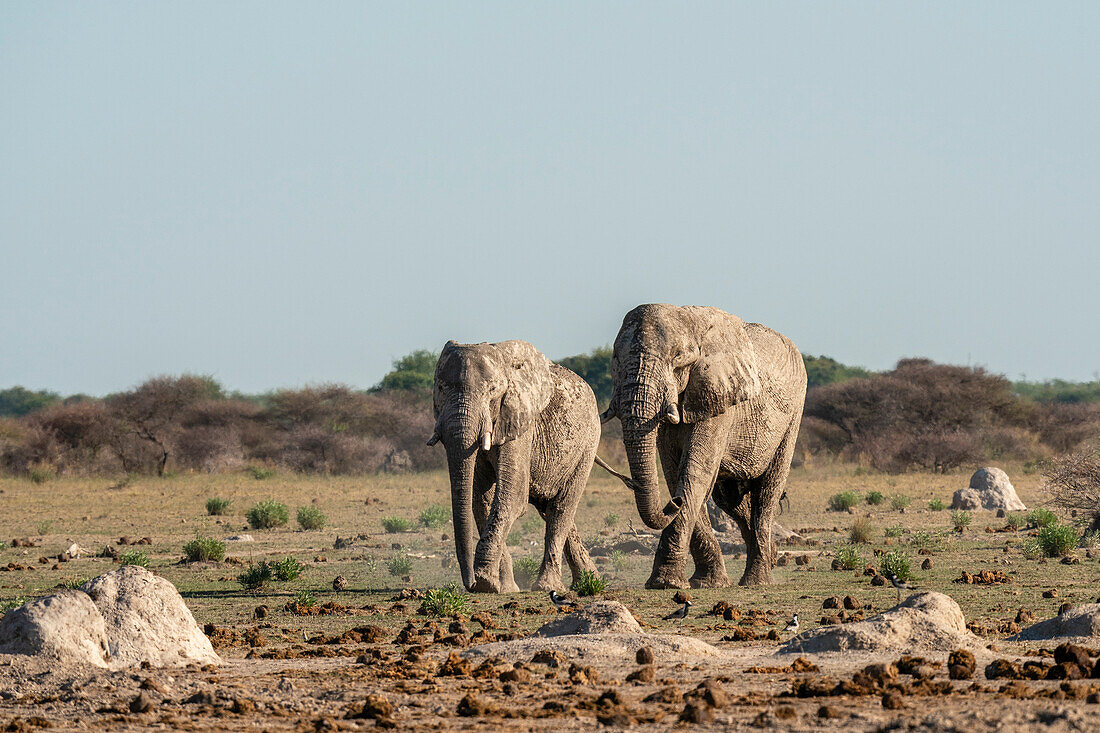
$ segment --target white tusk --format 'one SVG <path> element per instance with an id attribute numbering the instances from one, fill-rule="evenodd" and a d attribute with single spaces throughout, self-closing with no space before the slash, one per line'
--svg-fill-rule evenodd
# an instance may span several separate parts
<path id="1" fill-rule="evenodd" d="M 673 424 L 678 424 L 680 421 L 680 416 L 678 410 L 678 408 L 675 403 L 669 403 L 665 411 L 668 421 Z"/>
<path id="2" fill-rule="evenodd" d="M 427 446 L 434 446 L 440 439 L 438 432 L 433 432 L 432 436 L 427 442 Z"/>
<path id="3" fill-rule="evenodd" d="M 492 435 L 491 431 L 485 433 L 482 437 L 481 444 L 481 448 L 483 451 L 487 451 L 491 448 L 492 442 Z"/>

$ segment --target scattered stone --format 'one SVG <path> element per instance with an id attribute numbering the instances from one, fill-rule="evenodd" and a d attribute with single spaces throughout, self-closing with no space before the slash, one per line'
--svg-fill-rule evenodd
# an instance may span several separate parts
<path id="1" fill-rule="evenodd" d="M 254 610 L 254 617 L 261 620 L 267 617 L 270 608 L 266 605 L 259 605 Z"/>
<path id="2" fill-rule="evenodd" d="M 817 717 L 824 719 L 837 719 L 842 717 L 842 713 L 835 707 L 828 705 L 823 705 L 818 708 Z"/>
<path id="3" fill-rule="evenodd" d="M 922 570 L 930 570 L 934 567 L 931 558 L 925 558 L 921 565 Z"/>
<path id="4" fill-rule="evenodd" d="M 652 664 L 642 666 L 627 676 L 626 681 L 631 682 L 650 683 L 654 681 L 656 677 L 655 670 Z"/>
<path id="5" fill-rule="evenodd" d="M 254 542 L 253 537 L 249 534 L 241 534 L 227 537 L 225 541 L 227 542 L 242 543 L 249 543 Z M 119 544 L 123 544 L 120 540 Z"/>
<path id="6" fill-rule="evenodd" d="M 345 717 L 349 719 L 372 719 L 389 718 L 393 715 L 394 709 L 392 702 L 382 694 L 368 694 L 363 703 L 350 706 Z"/>
<path id="7" fill-rule="evenodd" d="M 339 592 L 347 589 L 348 585 L 348 580 L 343 575 L 337 575 L 332 581 L 332 586 L 333 590 Z"/>
<path id="8" fill-rule="evenodd" d="M 1085 604 L 1073 607 L 1054 617 L 1028 627 L 1018 634 L 1013 640 L 1047 640 L 1063 638 L 1090 638 L 1095 639 L 1100 636 L 1100 604 Z"/>
<path id="9" fill-rule="evenodd" d="M 692 600 L 692 596 L 689 591 L 681 590 L 677 590 L 673 597 L 673 602 L 676 604 L 681 605 Z"/>
<path id="10" fill-rule="evenodd" d="M 688 701 L 685 706 L 679 717 L 680 722 L 696 724 L 708 723 L 713 721 L 713 714 L 711 708 L 704 703 L 696 701 Z"/>
<path id="11" fill-rule="evenodd" d="M 643 646 L 636 651 L 636 662 L 641 665 L 652 665 L 655 660 L 655 656 L 651 647 L 647 646 Z"/>
<path id="12" fill-rule="evenodd" d="M 482 611 L 471 615 L 471 621 L 478 623 L 485 629 L 494 629 L 498 627 L 497 623 L 493 619 L 490 614 L 484 611 Z"/>
<path id="13" fill-rule="evenodd" d="M 840 608 L 841 603 L 841 599 L 836 596 L 826 598 L 822 605 L 822 609 L 836 609 Z"/>
<path id="14" fill-rule="evenodd" d="M 848 610 L 855 610 L 863 608 L 863 603 L 857 599 L 849 595 L 846 595 L 843 600 L 844 608 Z"/>
<path id="15" fill-rule="evenodd" d="M 553 668 L 557 668 L 563 666 L 569 659 L 560 651 L 553 649 L 544 649 L 535 653 L 530 662 L 537 664 L 543 664 Z"/>
<path id="16" fill-rule="evenodd" d="M 1057 598 L 1058 594 L 1057 589 L 1048 589 L 1041 594 L 1044 599 L 1050 599 Z"/>
<path id="17" fill-rule="evenodd" d="M 888 692 L 881 697 L 882 707 L 889 710 L 896 710 L 903 709 L 905 706 L 902 696 L 897 692 Z"/>
<path id="18" fill-rule="evenodd" d="M 887 585 L 886 577 L 877 574 L 872 577 L 871 584 L 873 586 L 879 587 Z"/>
<path id="19" fill-rule="evenodd" d="M 1023 678 L 1022 671 L 1019 665 L 1007 659 L 996 659 L 985 667 L 985 677 L 990 680 L 999 679 L 1008 679 L 1017 680 Z"/>

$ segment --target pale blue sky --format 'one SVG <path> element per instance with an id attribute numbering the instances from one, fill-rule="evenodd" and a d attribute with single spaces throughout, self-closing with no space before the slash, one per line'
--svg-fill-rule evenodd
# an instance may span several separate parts
<path id="1" fill-rule="evenodd" d="M 879 369 L 906 355 L 982 365 L 1012 377 L 1090 379 L 1100 370 L 1100 4 L 997 2 L 734 3 L 85 3 L 5 2 L 0 9 L 0 384 L 102 394 L 159 373 L 210 372 L 228 387 L 251 391 L 330 380 L 369 387 L 401 353 L 456 340 L 527 339 L 554 358 L 611 342 L 626 311 L 643 301 L 714 305 L 785 332 L 803 351 Z"/>

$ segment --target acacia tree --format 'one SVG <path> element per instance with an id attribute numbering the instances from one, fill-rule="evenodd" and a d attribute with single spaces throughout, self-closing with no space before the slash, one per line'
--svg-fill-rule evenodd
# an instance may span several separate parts
<path id="1" fill-rule="evenodd" d="M 180 418 L 187 408 L 204 400 L 220 399 L 224 396 L 221 386 L 210 376 L 185 374 L 178 377 L 160 376 L 152 378 L 130 391 L 110 396 L 106 401 L 119 424 L 112 444 L 126 471 L 136 468 L 134 456 L 127 450 L 128 439 L 134 438 L 152 448 L 155 455 L 155 469 L 158 476 L 163 476 L 175 445 L 175 438 L 181 429 Z"/>

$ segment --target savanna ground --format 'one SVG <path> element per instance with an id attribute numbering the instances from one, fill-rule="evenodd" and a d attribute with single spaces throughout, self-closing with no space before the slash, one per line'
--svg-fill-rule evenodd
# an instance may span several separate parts
<path id="1" fill-rule="evenodd" d="M 685 706 L 678 693 L 691 693 L 703 679 L 718 680 L 731 699 L 700 726 L 721 729 L 751 724 L 789 729 L 914 727 L 968 730 L 1027 728 L 1042 724 L 1058 729 L 1100 729 L 1100 707 L 1084 700 L 1100 680 L 1029 683 L 1038 696 L 1012 700 L 980 674 L 985 661 L 1002 656 L 1015 660 L 1044 646 L 1004 641 L 1003 627 L 1024 607 L 1039 620 L 1054 616 L 1063 603 L 1092 603 L 1100 593 L 1100 564 L 1078 549 L 1079 565 L 1025 558 L 1019 547 L 1028 532 L 986 532 L 1006 525 L 991 512 L 973 512 L 968 530 L 954 533 L 950 510 L 929 510 L 930 499 L 949 504 L 953 491 L 966 485 L 970 473 L 884 475 L 841 463 L 795 469 L 789 483 L 789 508 L 778 520 L 810 543 L 780 547 L 780 551 L 810 554 L 810 564 L 776 567 L 774 586 L 691 591 L 694 613 L 681 623 L 660 620 L 675 607 L 672 591 L 643 591 L 652 555 L 624 553 L 596 559 L 610 586 L 604 597 L 622 601 L 650 633 L 690 635 L 739 656 L 692 662 L 657 659 L 655 680 L 626 681 L 639 665 L 575 660 L 598 668 L 598 682 L 535 663 L 500 679 L 502 666 L 479 675 L 448 675 L 436 666 L 460 647 L 432 641 L 449 635 L 452 619 L 419 615 L 415 592 L 458 582 L 451 525 L 387 534 L 382 518 L 403 516 L 416 526 L 421 509 L 450 503 L 446 473 L 344 477 L 277 475 L 258 480 L 246 473 L 135 479 L 123 485 L 108 479 L 0 480 L 0 566 L 15 568 L 0 573 L 0 604 L 35 597 L 116 568 L 110 558 L 82 557 L 58 564 L 52 559 L 74 543 L 96 555 L 107 545 L 146 552 L 151 570 L 175 583 L 200 624 L 217 627 L 216 648 L 226 663 L 217 668 L 72 674 L 67 680 L 10 656 L 0 661 L 0 725 L 124 729 L 355 729 L 393 722 L 401 728 L 448 729 L 485 725 L 518 730 L 587 729 L 602 723 L 672 729 Z M 830 570 L 834 549 L 846 543 L 854 520 L 869 517 L 875 531 L 863 559 L 878 566 L 874 552 L 901 548 L 910 554 L 917 588 L 950 594 L 993 647 L 972 681 L 957 681 L 949 696 L 904 698 L 902 709 L 886 710 L 878 694 L 804 699 L 785 695 L 805 673 L 744 674 L 746 667 L 788 664 L 772 657 L 775 640 L 722 641 L 740 627 L 761 636 L 799 614 L 803 630 L 818 625 L 827 597 L 851 595 L 873 613 L 896 604 L 893 587 L 874 587 L 863 573 Z M 627 490 L 596 467 L 576 522 L 587 545 L 611 545 L 644 531 Z M 483 626 L 470 617 L 486 611 L 492 635 L 527 635 L 557 614 L 542 592 L 470 597 L 460 632 L 474 636 Z M 235 578 L 251 563 L 290 555 L 307 566 L 300 578 L 245 592 Z M 227 562 L 184 564 L 181 547 L 198 534 L 222 539 L 247 532 L 253 543 L 229 542 Z M 290 507 L 290 523 L 281 529 L 250 530 L 243 513 L 264 498 L 281 501 Z M 543 523 L 531 508 L 514 526 L 512 555 L 541 557 Z M 1031 508 L 1045 502 L 1040 475 L 1006 464 L 1019 496 Z M 825 511 L 829 496 L 845 490 L 885 495 L 880 505 L 859 504 L 852 513 Z M 304 616 L 284 608 L 301 593 L 338 605 L 338 613 Z M 819 658 L 820 674 L 840 679 L 869 661 L 854 657 Z M 985 586 L 952 583 L 965 571 L 1001 570 L 1012 579 L 1007 585 Z M 394 707 L 381 721 L 353 717 L 371 693 L 382 693 Z M 329 520 L 321 530 L 297 530 L 294 514 L 299 506 L 316 506 Z M 706 613 L 720 600 L 743 610 L 741 623 Z M 232 500 L 228 516 L 208 516 L 204 506 L 211 496 Z M 391 574 L 387 566 L 396 555 L 410 558 L 408 580 Z M 343 632 L 367 625 L 383 629 L 373 642 Z M 735 582 L 745 563 L 736 552 L 726 557 L 727 572 Z M 128 705 L 141 690 L 153 703 L 147 712 L 133 713 Z M 394 642 L 408 622 L 432 632 Z M 917 545 L 931 549 L 932 568 L 923 571 Z M 149 545 L 119 546 L 120 537 L 152 539 Z M 904 513 L 891 506 L 895 495 L 911 499 Z M 27 537 L 35 547 L 12 547 L 11 539 Z M 662 702 L 642 699 L 672 686 Z M 336 576 L 347 578 L 346 590 L 333 591 Z M 923 655 L 945 663 L 947 652 Z M 337 537 L 351 542 L 335 550 Z"/>

